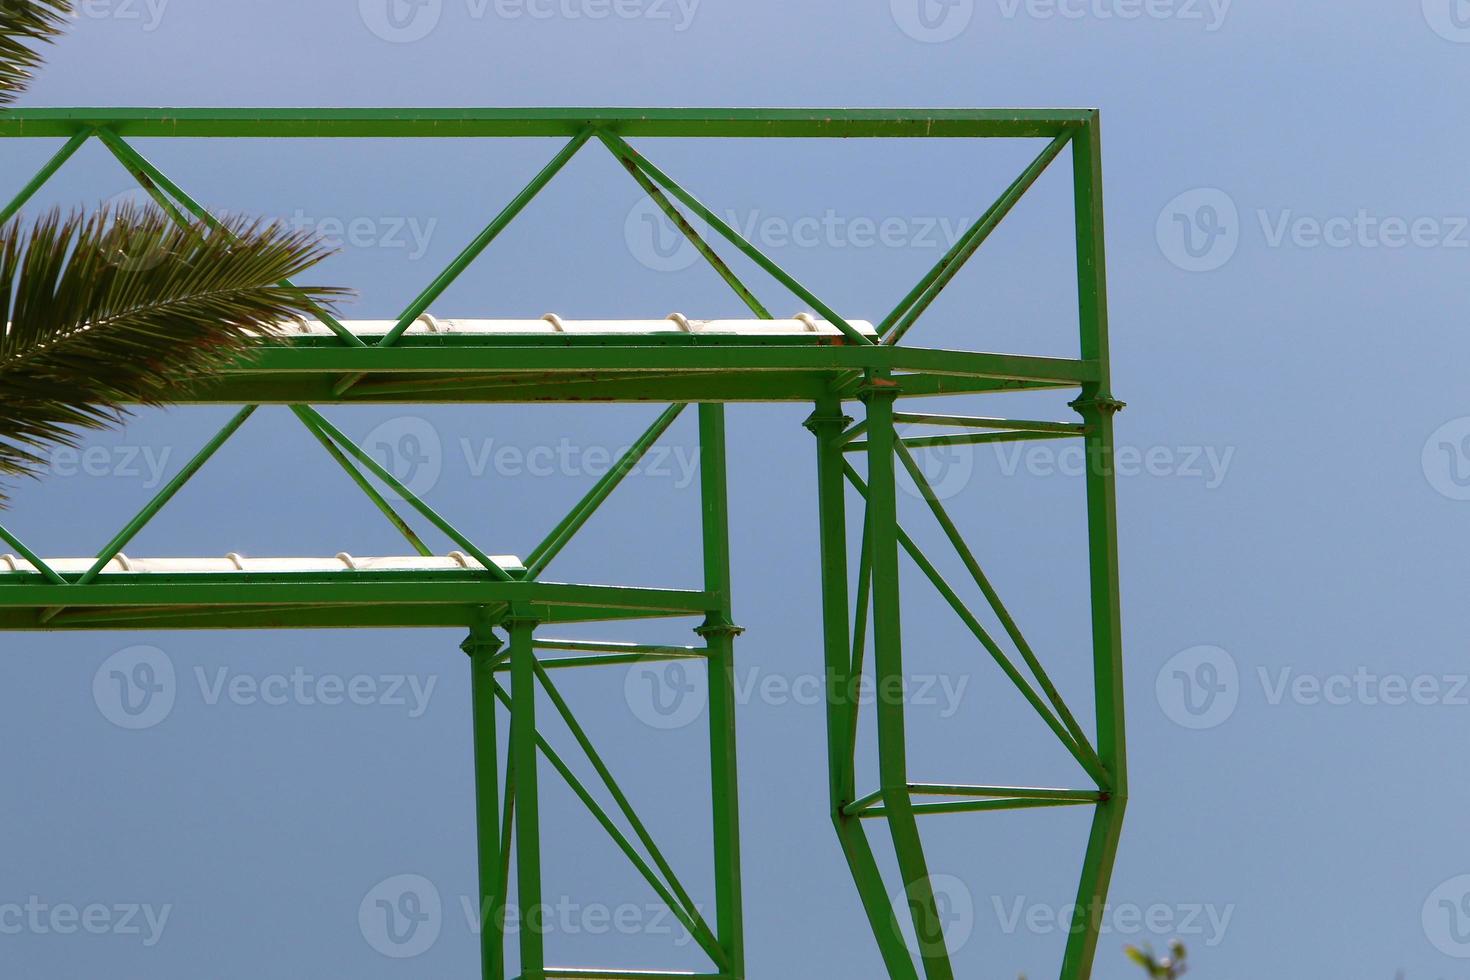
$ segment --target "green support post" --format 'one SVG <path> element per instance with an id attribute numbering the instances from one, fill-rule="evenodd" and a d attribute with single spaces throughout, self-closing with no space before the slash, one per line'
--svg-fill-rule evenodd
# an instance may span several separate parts
<path id="1" fill-rule="evenodd" d="M 855 673 L 849 653 L 848 612 L 848 553 L 842 444 L 849 419 L 843 414 L 841 401 L 831 395 L 818 402 L 806 425 L 818 439 L 818 492 L 825 668 L 828 679 L 826 698 L 829 770 L 829 790 L 832 821 L 889 976 L 895 980 L 917 980 L 917 974 L 883 884 L 882 877 L 860 818 L 846 809 L 856 798 L 853 743 L 857 705 L 853 700 Z"/>
<path id="2" fill-rule="evenodd" d="M 738 794 L 734 640 L 742 630 L 732 620 L 725 417 L 723 404 L 703 404 L 699 408 L 700 479 L 705 589 L 720 603 L 708 611 L 704 623 L 696 630 L 706 645 L 716 899 L 716 925 L 719 942 L 729 957 L 731 980 L 744 980 L 745 975 Z"/>
<path id="3" fill-rule="evenodd" d="M 511 747 L 516 783 L 515 845 L 520 961 L 520 977 L 524 980 L 542 980 L 545 964 L 546 909 L 542 897 L 537 741 L 535 702 L 536 693 L 534 635 L 538 623 L 525 608 L 512 606 L 511 616 L 504 623 L 510 638 L 511 686 Z"/>
<path id="4" fill-rule="evenodd" d="M 503 895 L 500 815 L 499 764 L 495 694 L 495 659 L 504 644 L 491 628 L 487 610 L 481 608 L 479 621 L 473 627 L 461 648 L 470 658 L 477 831 L 481 965 L 482 980 L 505 980 Z"/>
<path id="5" fill-rule="evenodd" d="M 868 513 L 872 569 L 873 621 L 873 652 L 876 698 L 880 789 L 925 975 L 928 980 L 953 980 L 953 970 L 908 789 L 905 706 L 899 693 L 904 689 L 900 611 L 895 453 L 897 436 L 893 416 L 898 384 L 890 377 L 875 373 L 868 377 L 861 393 L 867 409 L 869 485 Z"/>
<path id="6" fill-rule="evenodd" d="M 1063 980 L 1088 980 L 1091 974 L 1127 799 L 1127 780 L 1115 484 L 1113 417 L 1124 405 L 1110 393 L 1100 136 L 1096 115 L 1073 141 L 1074 189 L 1081 354 L 1098 365 L 1098 380 L 1083 386 L 1081 397 L 1072 403 L 1085 424 L 1084 446 L 1095 698 L 1097 721 L 1097 751 L 1107 776 L 1106 797 L 1096 807 L 1063 966 Z"/>

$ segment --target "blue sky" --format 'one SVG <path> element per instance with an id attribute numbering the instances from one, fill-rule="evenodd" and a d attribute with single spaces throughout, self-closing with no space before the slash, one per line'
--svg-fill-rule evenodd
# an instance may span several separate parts
<path id="1" fill-rule="evenodd" d="M 1467 216 L 1463 91 L 1470 72 L 1470 9 L 1460 0 L 1274 4 L 1248 0 L 879 0 L 834 9 L 751 0 L 456 0 L 217 4 L 168 0 L 95 0 L 53 52 L 26 105 L 575 105 L 1100 106 L 1103 120 L 1115 393 L 1121 398 L 1119 520 L 1133 788 L 1097 975 L 1130 977 L 1122 944 L 1183 937 L 1199 977 L 1470 978 L 1470 861 L 1462 830 L 1470 783 L 1457 751 L 1470 715 L 1462 543 L 1470 534 L 1470 407 L 1464 395 Z M 457 633 L 9 635 L 0 703 L 9 791 L 0 802 L 0 955 L 15 977 L 468 976 L 478 955 L 461 900 L 475 890 L 467 673 Z M 730 411 L 746 889 L 751 976 L 877 976 L 880 966 L 827 820 L 822 710 L 801 692 L 820 664 L 813 453 L 802 406 L 737 406 Z M 878 320 L 1040 147 L 1029 143 L 674 143 L 643 148 L 845 315 Z M 346 316 L 392 317 L 556 149 L 534 142 L 139 142 L 140 149 L 211 208 L 268 215 L 343 242 L 315 277 L 358 289 Z M 590 146 L 433 309 L 447 317 L 736 315 L 723 284 L 670 249 L 624 173 Z M 654 407 L 331 409 L 329 415 L 495 553 L 525 553 L 656 413 Z M 1081 484 L 1059 442 L 927 460 L 1000 591 L 1073 704 L 1089 699 Z M 403 546 L 284 410 L 261 411 L 128 550 L 139 555 L 390 554 Z M 963 976 L 1054 975 L 1086 829 L 1082 811 L 937 817 L 923 828 L 963 940 L 955 959 Z M 910 719 L 916 776 L 933 781 L 1067 785 L 1079 775 L 921 579 L 904 578 L 908 663 L 931 688 Z M 910 343 L 1043 354 L 1076 352 L 1068 177 L 1050 170 L 911 334 Z M 568 677 L 562 685 L 696 896 L 708 896 L 706 759 L 698 694 L 671 715 L 652 709 L 646 677 L 615 670 Z M 149 412 L 18 490 L 6 522 L 47 555 L 89 555 L 228 417 L 222 408 Z M 594 824 L 546 778 L 547 895 L 567 904 L 549 944 L 558 963 L 699 968 L 698 958 Z M 692 419 L 671 430 L 661 462 L 630 479 L 553 570 L 564 579 L 681 586 L 698 578 Z M 36 202 L 90 205 L 129 192 L 127 176 L 94 145 L 75 157 Z M 377 897 L 437 896 L 436 933 L 405 949 L 373 923 Z M 170 702 L 140 721 L 108 701 L 113 669 L 171 671 Z M 1067 419 L 1064 398 L 1009 396 L 952 410 Z M 0 144 L 8 185 L 18 188 L 55 147 L 41 140 Z M 682 626 L 579 634 L 684 642 Z M 910 496 L 903 512 L 925 544 L 940 541 Z M 769 281 L 754 280 L 777 314 L 801 308 Z M 602 929 L 600 915 L 621 909 L 631 926 Z"/>

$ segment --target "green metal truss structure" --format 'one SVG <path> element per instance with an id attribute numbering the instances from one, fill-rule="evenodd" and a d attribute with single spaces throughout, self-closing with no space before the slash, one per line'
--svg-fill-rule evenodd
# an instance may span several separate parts
<path id="1" fill-rule="evenodd" d="M 82 144 L 95 138 L 180 222 L 215 219 L 132 145 L 144 138 L 561 138 L 569 141 L 406 308 L 388 333 L 368 341 L 323 311 L 331 335 L 281 338 L 193 393 L 188 402 L 246 406 L 80 571 L 59 572 L 3 527 L 0 536 L 26 564 L 0 570 L 0 630 L 60 630 L 464 627 L 471 671 L 484 977 L 505 978 L 508 903 L 518 906 L 521 978 L 745 977 L 736 774 L 734 648 L 726 477 L 724 402 L 809 402 L 816 449 L 832 820 L 889 976 L 943 980 L 954 975 L 919 830 L 920 818 L 942 813 L 1082 805 L 1095 811 L 1061 973 L 1068 980 L 1090 977 L 1127 794 L 1113 467 L 1113 415 L 1122 405 L 1110 393 L 1098 117 L 1095 110 L 586 109 L 80 109 L 0 111 L 0 135 L 66 141 L 0 215 L 10 219 Z M 859 331 L 626 141 L 672 138 L 1036 138 L 1045 148 L 875 329 Z M 409 334 L 410 327 L 577 152 L 594 141 L 605 147 L 760 320 L 772 315 L 685 217 L 693 215 L 841 332 L 818 338 L 662 334 L 643 336 L 466 336 Z M 376 484 L 384 485 L 467 555 L 457 569 L 150 573 L 114 569 L 123 548 L 261 404 L 286 404 L 422 557 L 431 551 Z M 310 406 L 323 404 L 567 402 L 666 402 L 671 406 L 524 561 L 491 557 Z M 916 446 L 1078 437 L 1084 444 L 1096 731 L 1091 739 L 1067 706 L 909 451 Z M 906 553 L 1078 763 L 1088 785 L 1083 790 L 924 784 L 910 780 L 903 703 L 877 699 L 878 788 L 862 793 L 855 764 L 858 710 L 851 682 L 869 668 L 879 691 L 905 674 L 898 575 Z M 703 661 L 708 672 L 714 886 L 713 922 L 701 913 L 551 679 L 557 669 L 632 663 L 652 659 Z M 1064 358 L 917 348 L 899 342 L 1049 164 L 1071 146 L 1081 356 Z M 538 755 L 560 774 L 683 924 L 711 963 L 703 973 L 549 967 L 537 920 L 541 902 Z M 683 409 L 698 405 L 705 580 L 697 590 L 557 583 L 542 573 Z M 898 469 L 907 470 L 1006 635 L 989 632 L 897 520 Z M 901 412 L 901 398 L 1071 388 L 1080 420 L 1048 422 Z M 694 618 L 699 642 L 684 647 L 557 640 L 538 632 L 550 623 Z M 631 836 L 543 737 L 536 713 L 549 704 L 589 760 Z M 897 859 L 905 902 L 892 902 L 866 830 L 885 825 Z M 852 498 L 865 503 L 855 585 L 846 506 Z M 897 425 L 933 424 L 939 435 L 899 436 Z M 496 718 L 508 710 L 509 745 L 499 746 Z M 907 913 L 918 941 L 912 951 L 898 919 Z M 866 457 L 866 480 L 847 460 Z"/>

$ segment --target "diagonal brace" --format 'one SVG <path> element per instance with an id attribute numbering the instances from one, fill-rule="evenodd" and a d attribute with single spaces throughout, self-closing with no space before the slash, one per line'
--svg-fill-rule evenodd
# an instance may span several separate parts
<path id="1" fill-rule="evenodd" d="M 825 319 L 833 324 L 852 342 L 864 345 L 873 343 L 793 277 L 657 167 L 637 153 L 629 144 L 613 134 L 600 131 L 598 135 L 621 160 L 638 167 L 759 266 L 811 306 Z"/>
<path id="2" fill-rule="evenodd" d="M 451 523 L 437 513 L 381 465 L 314 409 L 303 405 L 294 405 L 290 408 L 310 428 L 328 437 L 402 497 L 405 501 L 482 565 L 491 577 L 504 581 L 511 581 L 512 577 Z"/>
<path id="3" fill-rule="evenodd" d="M 682 402 L 668 407 L 595 485 L 574 508 L 526 558 L 526 578 L 535 579 L 565 546 L 662 435 L 672 424 L 685 407 Z"/>

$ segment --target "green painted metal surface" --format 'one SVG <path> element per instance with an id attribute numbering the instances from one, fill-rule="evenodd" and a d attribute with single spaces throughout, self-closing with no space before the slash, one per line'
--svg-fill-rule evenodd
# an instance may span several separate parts
<path id="1" fill-rule="evenodd" d="M 0 213 L 12 217 L 93 136 L 177 221 L 217 222 L 129 141 L 141 138 L 555 138 L 565 141 L 541 172 L 407 305 L 387 334 L 368 340 L 324 314 L 330 334 L 276 339 L 185 397 L 185 403 L 245 406 L 81 571 L 42 556 L 3 527 L 0 538 L 19 558 L 0 565 L 0 630 L 465 628 L 472 697 L 483 977 L 497 979 L 693 976 L 733 980 L 747 976 L 741 878 L 734 669 L 736 658 L 724 402 L 809 401 L 816 453 L 831 818 L 886 973 L 901 980 L 955 976 L 921 832 L 924 817 L 1073 805 L 1095 808 L 1062 969 L 1063 980 L 1090 978 L 1127 795 L 1112 418 L 1121 405 L 1110 392 L 1098 117 L 1091 109 L 74 109 L 0 110 L 0 138 L 55 138 L 63 144 Z M 879 324 L 877 335 L 866 335 L 719 219 L 627 140 L 670 138 L 1028 138 L 1048 141 L 1038 157 Z M 408 329 L 470 264 L 493 252 L 494 239 L 594 136 L 758 319 L 769 309 L 687 220 L 691 211 L 841 332 L 831 336 L 627 335 L 479 336 L 410 334 Z M 664 402 L 669 408 L 524 561 L 496 560 L 336 429 L 313 404 L 486 402 Z M 124 547 L 261 404 L 286 404 L 420 557 L 430 551 L 384 487 L 476 561 L 458 568 L 163 572 L 114 568 Z M 908 449 L 928 445 L 1057 438 L 1081 439 L 1085 447 L 1095 730 L 1089 734 L 1070 709 Z M 869 665 L 879 683 L 906 675 L 899 576 L 906 555 L 1075 760 L 1087 788 L 1035 788 L 913 782 L 903 702 L 878 699 L 876 787 L 856 767 L 859 706 L 848 693 Z M 675 659 L 701 662 L 708 674 L 713 896 L 696 896 L 683 886 L 599 751 L 553 683 L 550 672 Z M 1039 175 L 1069 148 L 1072 154 L 1080 334 L 1076 358 L 930 349 L 900 343 Z M 539 785 L 544 763 L 567 784 L 689 933 L 710 964 L 696 973 L 549 966 L 541 915 Z M 688 404 L 699 414 L 703 581 L 696 589 L 548 582 L 543 573 Z M 902 398 L 1029 390 L 1073 389 L 1080 422 L 898 412 Z M 1001 629 L 993 636 L 898 520 L 896 477 L 906 471 Z M 551 639 L 539 633 L 548 623 L 686 619 L 701 642 L 687 646 Z M 618 812 L 605 809 L 543 736 L 538 707 L 569 730 Z M 867 833 L 886 826 L 902 880 L 886 882 Z M 849 486 L 863 511 L 855 590 L 850 581 Z M 511 909 L 523 925 L 512 945 L 504 924 Z M 508 744 L 501 745 L 495 718 L 509 712 Z M 934 426 L 937 434 L 899 434 L 898 426 Z M 908 919 L 918 946 L 911 949 L 899 916 Z M 866 480 L 848 460 L 866 459 Z"/>

